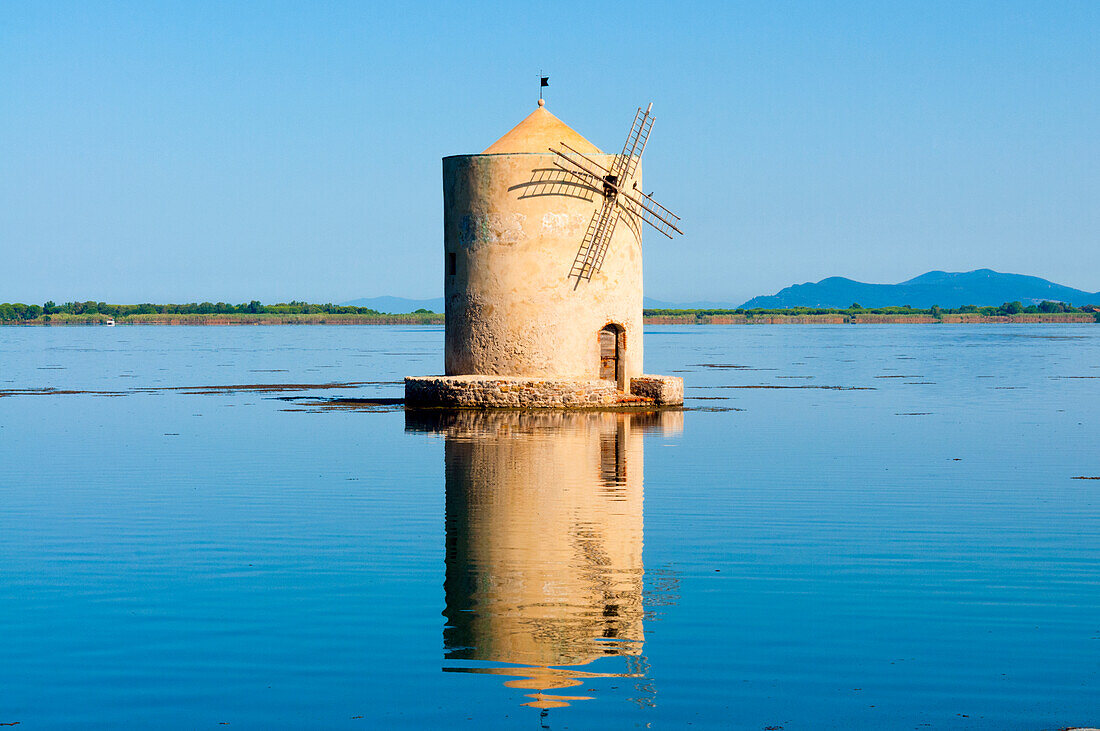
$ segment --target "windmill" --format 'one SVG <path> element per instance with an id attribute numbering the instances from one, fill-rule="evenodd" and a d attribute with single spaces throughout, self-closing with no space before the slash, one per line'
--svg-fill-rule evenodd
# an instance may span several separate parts
<path id="1" fill-rule="evenodd" d="M 630 220 L 639 219 L 671 239 L 674 233 L 684 233 L 674 224 L 681 219 L 639 189 L 633 177 L 642 155 L 655 119 L 651 114 L 652 102 L 644 111 L 639 107 L 621 154 L 614 157 L 609 168 L 563 142 L 559 143 L 561 149 L 549 148 L 557 157 L 553 163 L 568 176 L 588 187 L 603 192 L 603 201 L 593 214 L 570 272 L 570 278 L 576 278 L 575 289 L 582 280 L 588 281 L 600 270 L 619 219 L 625 214 Z"/>

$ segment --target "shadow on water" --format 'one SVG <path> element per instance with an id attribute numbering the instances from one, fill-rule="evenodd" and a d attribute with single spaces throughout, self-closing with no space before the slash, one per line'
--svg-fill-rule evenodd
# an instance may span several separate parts
<path id="1" fill-rule="evenodd" d="M 523 704 L 543 711 L 590 699 L 600 680 L 622 678 L 634 684 L 634 703 L 652 705 L 656 691 L 646 678 L 648 663 L 644 654 L 645 582 L 643 559 L 643 441 L 646 434 L 676 435 L 682 431 L 684 413 L 670 411 L 639 413 L 408 411 L 405 430 L 443 434 L 445 441 L 446 521 L 444 672 L 487 674 L 506 677 L 505 687 L 526 691 Z"/>

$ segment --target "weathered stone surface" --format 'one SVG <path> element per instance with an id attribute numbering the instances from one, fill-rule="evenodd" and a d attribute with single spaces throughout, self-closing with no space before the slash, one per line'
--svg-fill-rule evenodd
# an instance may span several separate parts
<path id="1" fill-rule="evenodd" d="M 449 375 L 527 376 L 551 379 L 594 379 L 600 376 L 599 330 L 611 323 L 622 329 L 619 347 L 618 387 L 627 392 L 631 378 L 643 374 L 641 234 L 634 219 L 625 216 L 615 230 L 598 273 L 579 283 L 570 274 L 594 212 L 603 203 L 603 192 L 570 177 L 554 164 L 557 159 L 542 142 L 520 154 L 511 146 L 498 148 L 513 154 L 458 155 L 443 159 L 446 328 L 444 372 Z M 611 166 L 614 155 L 591 154 L 596 163 Z M 640 164 L 626 187 L 642 185 Z"/>
<path id="2" fill-rule="evenodd" d="M 607 202 L 604 182 L 565 172 L 548 148 L 567 139 L 594 164 L 612 169 L 616 156 L 605 155 L 544 109 L 540 108 L 481 155 L 459 155 L 443 158 L 445 301 L 444 376 L 406 378 L 406 405 L 414 408 L 613 409 L 631 407 L 680 406 L 683 401 L 682 379 L 642 376 L 643 350 L 641 221 L 625 214 L 599 251 L 583 248 L 593 217 Z M 630 175 L 616 183 L 624 190 L 641 188 L 641 166 L 632 167 Z M 599 269 L 579 268 L 577 262 L 599 261 Z M 647 393 L 630 395 L 634 381 Z"/>
<path id="3" fill-rule="evenodd" d="M 644 375 L 631 379 L 631 391 L 634 395 L 652 399 L 657 406 L 679 406 L 683 404 L 684 398 L 683 378 L 654 375 Z"/>
<path id="4" fill-rule="evenodd" d="M 660 404 L 650 397 L 624 394 L 612 382 L 600 380 L 558 379 L 467 375 L 463 376 L 441 376 L 409 377 L 405 378 L 405 401 L 408 408 L 501 408 L 526 409 L 549 408 L 553 409 L 618 408 L 652 407 Z M 679 401 L 668 405 L 682 404 L 682 380 L 646 377 L 650 379 L 680 381 Z M 667 398 L 672 389 L 655 387 L 658 393 Z"/>

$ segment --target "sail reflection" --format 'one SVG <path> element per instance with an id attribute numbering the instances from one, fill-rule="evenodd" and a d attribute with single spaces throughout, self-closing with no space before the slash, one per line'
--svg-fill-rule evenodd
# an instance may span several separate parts
<path id="1" fill-rule="evenodd" d="M 445 671 L 482 673 L 510 677 L 505 686 L 532 691 L 524 705 L 547 709 L 591 698 L 583 690 L 568 691 L 596 678 L 645 677 L 643 585 L 643 435 L 648 432 L 678 433 L 682 428 L 682 412 L 618 413 L 459 412 L 407 412 L 407 429 L 442 433 L 445 437 L 446 490 Z M 617 667 L 595 661 L 608 657 L 620 659 Z"/>

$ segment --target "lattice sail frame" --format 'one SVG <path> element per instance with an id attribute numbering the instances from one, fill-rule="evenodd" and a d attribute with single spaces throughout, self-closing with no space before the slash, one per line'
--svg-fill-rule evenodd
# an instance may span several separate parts
<path id="1" fill-rule="evenodd" d="M 623 214 L 639 219 L 671 239 L 674 233 L 683 233 L 672 221 L 680 221 L 679 217 L 638 189 L 633 177 L 645 148 L 655 119 L 651 114 L 652 103 L 644 111 L 639 107 L 621 153 L 615 156 L 609 169 L 565 143 L 559 143 L 563 150 L 549 148 L 558 158 L 554 162 L 563 172 L 585 186 L 603 191 L 604 199 L 593 215 L 576 256 L 569 276 L 576 279 L 575 288 L 583 280 L 589 281 L 601 268 L 617 224 Z M 629 181 L 632 187 L 629 191 L 623 187 Z"/>

